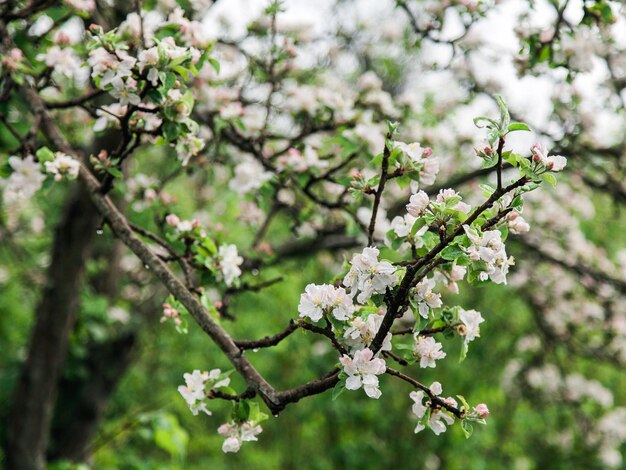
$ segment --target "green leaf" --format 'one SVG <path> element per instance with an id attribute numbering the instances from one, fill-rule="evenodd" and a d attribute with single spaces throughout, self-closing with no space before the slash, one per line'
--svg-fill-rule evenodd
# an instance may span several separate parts
<path id="1" fill-rule="evenodd" d="M 473 119 L 474 124 L 479 128 L 487 127 L 488 128 L 497 128 L 498 124 L 494 119 L 483 116 L 480 116 Z M 485 125 L 480 125 L 484 120 L 487 124 Z"/>
<path id="2" fill-rule="evenodd" d="M 519 122 L 512 122 L 508 127 L 508 132 L 521 131 L 531 131 L 530 127 L 527 124 Z"/>
<path id="3" fill-rule="evenodd" d="M 250 415 L 250 403 L 246 400 L 242 400 L 234 403 L 232 413 L 233 419 L 238 422 L 243 422 L 248 420 Z"/>
<path id="4" fill-rule="evenodd" d="M 333 389 L 332 396 L 332 400 L 334 401 L 335 400 L 346 390 L 345 386 L 345 382 L 346 381 L 342 380 L 337 383 Z"/>
<path id="5" fill-rule="evenodd" d="M 174 140 L 178 137 L 180 129 L 179 125 L 176 122 L 168 121 L 163 124 L 162 128 L 163 132 L 163 136 L 166 140 L 170 142 Z"/>
<path id="6" fill-rule="evenodd" d="M 426 224 L 426 220 L 423 218 L 418 218 L 414 223 L 411 230 L 410 235 L 412 237 L 414 237 L 417 232 Z"/>
<path id="7" fill-rule="evenodd" d="M 496 99 L 498 106 L 500 110 L 500 119 L 499 128 L 501 133 L 504 129 L 508 129 L 510 122 L 510 115 L 506 104 L 504 100 L 500 95 L 496 95 Z"/>
<path id="8" fill-rule="evenodd" d="M 544 173 L 542 176 L 542 180 L 547 182 L 553 186 L 554 187 L 556 186 L 557 180 L 555 176 L 551 173 Z"/>
<path id="9" fill-rule="evenodd" d="M 461 403 L 466 410 L 470 410 L 471 407 L 470 406 L 463 395 L 457 395 L 458 398 Z"/>
<path id="10" fill-rule="evenodd" d="M 207 59 L 209 63 L 213 68 L 218 75 L 219 75 L 221 68 L 219 61 L 214 58 L 209 57 L 208 59 Z"/>
<path id="11" fill-rule="evenodd" d="M 466 439 L 470 438 L 473 432 L 473 427 L 471 423 L 466 420 L 462 420 L 464 421 L 461 421 L 461 426 Z"/>
<path id="12" fill-rule="evenodd" d="M 180 65 L 173 65 L 169 67 L 171 68 L 170 69 L 177 73 L 182 77 L 184 81 L 187 81 L 189 77 L 189 70 L 186 68 Z"/>
<path id="13" fill-rule="evenodd" d="M 160 105 L 163 101 L 163 94 L 159 91 L 156 89 L 151 89 L 146 92 L 146 97 L 156 105 Z"/>
<path id="14" fill-rule="evenodd" d="M 55 158 L 54 153 L 47 147 L 43 147 L 39 149 L 38 149 L 36 153 L 37 159 L 41 162 L 49 161 L 53 161 Z"/>
<path id="15" fill-rule="evenodd" d="M 255 423 L 259 423 L 268 419 L 268 415 L 260 411 L 259 403 L 255 402 L 249 402 L 250 408 L 248 419 L 253 421 Z"/>
<path id="16" fill-rule="evenodd" d="M 461 248 L 455 245 L 451 245 L 447 247 L 441 252 L 441 258 L 446 259 L 444 260 L 454 261 L 462 255 L 464 254 L 464 253 Z"/>
<path id="17" fill-rule="evenodd" d="M 172 88 L 176 82 L 177 79 L 175 74 L 171 72 L 166 72 L 161 78 L 161 80 L 163 84 L 163 91 L 166 92 Z"/>
<path id="18" fill-rule="evenodd" d="M 117 168 L 113 167 L 108 167 L 110 168 L 106 168 L 107 173 L 111 174 L 114 177 L 118 178 L 122 178 L 123 177 L 123 173 Z"/>
<path id="19" fill-rule="evenodd" d="M 462 344 L 460 354 L 459 362 L 463 362 L 467 356 L 468 349 L 468 345 L 466 344 L 464 339 L 462 338 L 463 343 Z"/>

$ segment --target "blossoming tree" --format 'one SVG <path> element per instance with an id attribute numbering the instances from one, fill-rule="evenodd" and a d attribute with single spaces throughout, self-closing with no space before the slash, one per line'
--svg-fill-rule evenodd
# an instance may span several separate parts
<path id="1" fill-rule="evenodd" d="M 513 332 L 520 356 L 507 364 L 503 386 L 513 396 L 521 391 L 542 394 L 539 407 L 557 401 L 592 404 L 580 414 L 591 430 L 585 443 L 606 466 L 621 466 L 620 447 L 625 440 L 624 413 L 607 387 L 560 362 L 564 354 L 622 366 L 626 358 L 624 255 L 611 243 L 606 250 L 585 229 L 602 197 L 623 205 L 624 135 L 602 137 L 602 113 L 577 88 L 588 73 L 605 72 L 598 84 L 610 116 L 624 123 L 624 47 L 614 29 L 626 25 L 616 2 L 547 2 L 543 7 L 514 2 L 458 2 L 398 1 L 385 6 L 390 26 L 340 23 L 319 36 L 283 21 L 289 9 L 280 2 L 269 2 L 240 34 L 224 26 L 209 26 L 212 2 L 138 2 L 128 5 L 69 0 L 59 4 L 44 1 L 8 2 L 1 5 L 2 238 L 19 247 L 37 230 L 29 220 L 37 207 L 57 222 L 47 273 L 23 364 L 12 394 L 5 449 L 9 468 L 42 468 L 47 456 L 83 461 L 110 394 L 131 361 L 135 333 L 160 317 L 161 334 L 187 334 L 199 328 L 229 362 L 228 370 L 208 356 L 205 364 L 190 364 L 177 389 L 193 415 L 209 420 L 216 409 L 231 408 L 227 420 L 213 426 L 224 439 L 222 450 L 229 454 L 260 438 L 263 421 L 312 396 L 324 394 L 331 400 L 370 399 L 403 403 L 416 434 L 427 428 L 438 436 L 455 424 L 470 438 L 476 424 L 486 424 L 490 411 L 479 397 L 470 405 L 462 388 L 443 379 L 424 382 L 444 362 L 473 360 L 470 352 L 489 319 L 462 295 L 490 284 L 520 294 L 537 322 L 531 332 Z M 85 310 L 81 295 L 88 283 L 106 300 L 107 320 L 100 320 L 103 330 L 122 323 L 124 335 L 109 333 L 111 374 L 84 379 L 88 392 L 77 401 L 94 415 L 88 426 L 60 430 L 50 451 L 51 419 L 58 413 L 64 361 Z M 520 21 L 513 53 L 499 51 L 491 67 L 515 66 L 520 76 L 556 82 L 545 99 L 553 104 L 542 120 L 513 106 L 517 95 L 484 72 L 492 43 L 479 33 L 491 28 L 492 15 L 512 10 Z M 259 296 L 292 278 L 272 275 L 296 256 L 320 262 L 327 251 L 333 255 L 324 280 L 304 270 L 292 273 L 303 286 L 300 296 L 281 304 L 281 327 L 263 319 L 269 312 L 259 312 L 253 339 L 231 334 L 238 318 L 236 298 L 245 294 Z M 300 341 L 307 334 L 326 344 L 325 371 L 303 382 L 277 386 L 262 366 L 262 355 L 288 341 Z M 403 394 L 383 394 L 380 387 L 391 380 L 404 383 Z M 140 307 L 156 294 L 161 298 L 158 317 Z M 338 18 L 350 19 L 359 6 L 338 3 Z M 542 7 L 555 22 L 537 27 L 532 22 Z M 101 349 L 83 354 L 89 359 L 104 354 Z"/>

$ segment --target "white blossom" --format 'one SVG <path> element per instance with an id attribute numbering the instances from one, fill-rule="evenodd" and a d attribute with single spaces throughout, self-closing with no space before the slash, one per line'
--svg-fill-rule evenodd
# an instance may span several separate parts
<path id="1" fill-rule="evenodd" d="M 366 247 L 362 253 L 353 255 L 351 262 L 351 268 L 343 280 L 343 284 L 350 289 L 350 294 L 354 297 L 359 290 L 361 292 L 357 297 L 357 302 L 364 303 L 375 293 L 380 294 L 385 293 L 387 288 L 395 286 L 398 282 L 398 277 L 394 274 L 395 270 L 394 266 L 390 263 L 385 261 L 378 261 L 379 249 L 372 247 Z"/>
<path id="2" fill-rule="evenodd" d="M 365 320 L 359 316 L 355 317 L 349 324 L 349 326 L 344 333 L 344 342 L 349 347 L 352 352 L 369 347 L 379 330 L 384 318 L 384 313 L 370 313 Z M 381 351 L 388 351 L 392 349 L 391 339 L 393 335 L 388 332 L 380 348 Z"/>
<path id="3" fill-rule="evenodd" d="M 429 311 L 433 308 L 438 308 L 442 306 L 441 295 L 432 291 L 435 286 L 435 280 L 430 278 L 425 278 L 415 286 L 415 299 L 418 303 L 418 314 L 424 318 L 428 318 Z"/>
<path id="4" fill-rule="evenodd" d="M 113 88 L 110 92 L 113 97 L 119 100 L 119 104 L 122 106 L 130 104 L 135 105 L 140 105 L 141 99 L 137 92 L 137 82 L 131 78 L 127 78 L 125 82 L 121 77 L 117 76 L 110 81 Z"/>
<path id="5" fill-rule="evenodd" d="M 183 376 L 187 385 L 182 385 L 178 387 L 178 391 L 183 397 L 187 403 L 193 415 L 197 416 L 200 410 L 210 416 L 211 412 L 206 408 L 205 397 L 206 399 L 205 384 L 209 377 L 208 371 L 202 372 L 198 370 L 194 370 L 191 374 L 186 372 Z"/>
<path id="6" fill-rule="evenodd" d="M 41 173 L 41 168 L 39 163 L 35 161 L 33 156 L 30 155 L 23 159 L 16 156 L 9 157 L 8 162 L 13 171 L 7 180 L 3 182 L 4 192 L 3 196 L 5 203 L 21 201 L 31 198 L 40 188 L 45 179 L 45 175 Z"/>
<path id="7" fill-rule="evenodd" d="M 497 284 L 506 284 L 506 275 L 509 269 L 509 266 L 515 264 L 512 257 L 508 258 L 505 250 L 505 246 L 501 239 L 501 235 L 498 230 L 486 231 L 481 234 L 475 229 L 465 225 L 463 227 L 467 236 L 472 244 L 466 251 L 472 261 L 483 261 L 486 265 L 486 270 L 479 274 L 479 279 L 484 280 L 490 279 Z"/>
<path id="8" fill-rule="evenodd" d="M 49 67 L 53 68 L 55 72 L 62 74 L 69 78 L 74 77 L 81 66 L 80 61 L 74 50 L 70 47 L 66 47 L 62 48 L 56 45 L 54 45 L 47 49 L 45 53 L 37 55 L 37 60 L 41 60 Z"/>
<path id="9" fill-rule="evenodd" d="M 398 237 L 406 237 L 409 235 L 414 224 L 417 219 L 412 214 L 407 214 L 403 216 L 396 216 L 391 222 L 391 229 L 395 232 Z"/>
<path id="10" fill-rule="evenodd" d="M 513 211 L 506 215 L 506 222 L 509 229 L 513 234 L 519 234 L 527 232 L 530 230 L 530 226 L 526 220 L 516 211 Z"/>
<path id="11" fill-rule="evenodd" d="M 229 245 L 221 245 L 218 250 L 219 266 L 222 272 L 225 284 L 230 288 L 236 279 L 238 279 L 242 272 L 239 266 L 243 263 L 243 259 L 238 253 L 236 245 L 231 244 Z"/>
<path id="12" fill-rule="evenodd" d="M 234 176 L 229 183 L 229 188 L 240 194 L 245 194 L 257 190 L 267 181 L 273 177 L 272 173 L 265 171 L 260 163 L 252 159 L 246 159 L 235 167 Z"/>
<path id="13" fill-rule="evenodd" d="M 300 302 L 298 309 L 301 317 L 307 317 L 316 322 L 322 319 L 324 312 L 329 313 L 339 320 L 348 320 L 355 310 L 351 297 L 346 294 L 345 289 L 340 287 L 336 288 L 331 285 L 322 285 L 308 284 L 305 289 L 305 293 L 301 294 Z"/>
<path id="14" fill-rule="evenodd" d="M 220 425 L 218 429 L 218 433 L 226 438 L 222 446 L 223 453 L 235 453 L 239 451 L 243 442 L 256 441 L 258 440 L 256 436 L 262 432 L 262 427 L 252 421 L 248 421 L 239 423 L 233 421 Z"/>
<path id="15" fill-rule="evenodd" d="M 453 198 L 459 200 L 452 208 L 452 209 L 466 213 L 469 213 L 471 206 L 461 201 L 461 196 L 454 190 L 449 188 L 440 190 L 436 198 L 436 203 L 445 203 L 449 200 Z"/>
<path id="16" fill-rule="evenodd" d="M 424 401 L 427 397 L 425 391 L 412 391 L 409 396 L 415 402 L 412 406 L 412 412 L 418 419 L 418 423 L 414 431 L 416 434 L 426 428 L 421 422 L 431 404 L 430 400 Z M 436 436 L 446 431 L 446 425 L 452 425 L 454 422 L 454 418 L 441 408 L 432 408 L 428 421 L 428 425 Z M 440 382 L 433 382 L 429 388 L 430 392 L 437 397 L 442 394 L 442 388 Z M 443 401 L 453 406 L 457 406 L 456 401 L 450 397 L 446 397 Z"/>
<path id="17" fill-rule="evenodd" d="M 454 418 L 452 417 L 446 412 L 441 409 L 437 409 L 432 411 L 430 417 L 428 421 L 430 428 L 436 436 L 446 431 L 446 425 L 450 425 L 454 424 Z"/>
<path id="18" fill-rule="evenodd" d="M 446 357 L 446 353 L 442 351 L 442 344 L 437 342 L 434 338 L 419 336 L 415 345 L 414 351 L 420 358 L 420 368 L 426 368 L 428 367 L 433 368 L 436 366 L 435 361 Z"/>
<path id="19" fill-rule="evenodd" d="M 459 314 L 459 320 L 464 324 L 465 344 L 467 345 L 477 337 L 480 337 L 480 325 L 484 320 L 480 312 L 473 310 L 462 310 Z"/>
<path id="20" fill-rule="evenodd" d="M 373 352 L 368 348 L 356 352 L 352 358 L 345 354 L 340 360 L 344 371 L 348 376 L 346 380 L 346 389 L 351 390 L 356 390 L 363 387 L 365 392 L 369 397 L 377 399 L 381 396 L 381 392 L 379 388 L 379 383 L 377 375 L 383 374 L 386 369 L 385 361 L 380 358 L 373 358 Z"/>
<path id="21" fill-rule="evenodd" d="M 409 204 L 406 205 L 406 209 L 409 214 L 415 217 L 421 216 L 430 203 L 428 196 L 424 191 L 420 190 L 420 191 L 414 194 L 410 197 Z"/>
<path id="22" fill-rule="evenodd" d="M 533 161 L 540 164 L 548 170 L 554 172 L 558 172 L 562 171 L 565 167 L 567 163 L 567 159 L 564 157 L 559 155 L 555 156 L 549 156 L 548 151 L 544 145 L 536 144 L 531 147 L 532 157 Z"/>
<path id="23" fill-rule="evenodd" d="M 54 161 L 46 161 L 44 165 L 48 173 L 53 174 L 56 181 L 60 181 L 63 177 L 72 180 L 77 178 L 80 168 L 80 163 L 75 159 L 61 152 L 56 152 Z"/>

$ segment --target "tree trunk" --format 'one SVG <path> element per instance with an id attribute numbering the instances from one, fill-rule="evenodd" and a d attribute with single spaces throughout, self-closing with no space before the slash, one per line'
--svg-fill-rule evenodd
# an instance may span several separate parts
<path id="1" fill-rule="evenodd" d="M 90 344 L 84 366 L 89 374 L 85 377 L 62 379 L 59 388 L 59 397 L 56 404 L 51 436 L 51 446 L 48 456 L 50 461 L 63 459 L 75 462 L 85 462 L 91 454 L 90 444 L 97 431 L 109 401 L 117 385 L 132 362 L 137 335 L 132 331 L 103 343 Z"/>
<path id="2" fill-rule="evenodd" d="M 43 294 L 37 309 L 27 355 L 16 389 L 10 417 L 7 444 L 7 469 L 12 470 L 44 469 L 52 412 L 56 397 L 60 372 L 66 355 L 68 337 L 75 320 L 80 301 L 80 288 L 85 274 L 85 264 L 93 242 L 100 217 L 92 204 L 85 188 L 81 184 L 69 197 L 63 217 L 55 231 L 51 261 Z"/>
<path id="3" fill-rule="evenodd" d="M 69 460 L 75 462 L 84 462 L 88 460 L 92 451 L 91 442 L 97 432 L 109 401 L 121 379 L 132 363 L 137 341 L 137 333 L 133 328 L 102 342 L 91 342 L 87 347 L 87 355 L 81 360 L 81 368 L 86 371 L 86 375 L 66 377 L 62 377 L 59 386 L 59 394 L 55 407 L 51 430 L 51 440 L 48 450 L 48 461 Z M 107 237 L 94 247 L 93 258 L 106 261 L 106 268 L 88 281 L 95 292 L 108 298 L 111 304 L 118 298 L 123 273 L 120 269 L 120 261 L 123 253 L 124 245 L 117 238 Z M 125 203 L 122 199 L 119 204 L 122 211 L 125 207 Z M 137 312 L 133 311 L 134 317 Z"/>

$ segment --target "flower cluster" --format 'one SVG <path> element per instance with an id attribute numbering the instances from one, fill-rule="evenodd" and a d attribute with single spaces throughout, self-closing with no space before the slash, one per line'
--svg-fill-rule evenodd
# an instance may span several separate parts
<path id="1" fill-rule="evenodd" d="M 44 164 L 47 172 L 53 175 L 56 182 L 63 179 L 64 177 L 70 180 L 76 179 L 80 169 L 80 163 L 72 157 L 61 152 L 56 152 L 54 160 L 45 162 Z"/>
<path id="2" fill-rule="evenodd" d="M 212 389 L 216 389 L 228 387 L 230 383 L 230 378 L 222 373 L 220 369 L 214 369 L 209 372 L 196 370 L 191 373 L 185 373 L 183 376 L 185 380 L 185 385 L 178 386 L 178 391 L 185 400 L 193 415 L 196 416 L 201 411 L 208 415 L 212 414 L 207 408 L 206 399 L 207 401 L 207 392 Z"/>
<path id="3" fill-rule="evenodd" d="M 349 390 L 357 390 L 363 387 L 366 394 L 372 398 L 378 399 L 382 394 L 379 388 L 379 383 L 377 375 L 383 374 L 387 368 L 383 359 L 374 357 L 374 353 L 368 348 L 357 351 L 352 358 L 347 355 L 343 355 L 340 361 L 343 366 L 343 370 L 347 375 L 345 386 Z"/>
<path id="4" fill-rule="evenodd" d="M 553 156 L 549 156 L 546 147 L 540 144 L 536 144 L 531 147 L 531 157 L 532 161 L 549 171 L 554 172 L 561 172 L 565 167 L 567 163 L 567 159 L 564 157 L 559 155 Z"/>
<path id="5" fill-rule="evenodd" d="M 441 295 L 432 291 L 435 286 L 435 279 L 427 278 L 417 284 L 415 288 L 415 299 L 418 305 L 418 314 L 424 318 L 428 318 L 428 316 L 430 309 L 442 307 Z"/>
<path id="6" fill-rule="evenodd" d="M 182 325 L 182 321 L 180 313 L 177 309 L 173 307 L 168 303 L 163 303 L 163 314 L 160 321 L 162 324 L 168 320 L 172 320 L 177 328 Z"/>
<path id="7" fill-rule="evenodd" d="M 7 180 L 3 184 L 4 191 L 3 196 L 5 203 L 9 204 L 12 202 L 27 200 L 33 196 L 40 188 L 46 176 L 41 172 L 41 168 L 39 163 L 35 161 L 33 155 L 29 155 L 23 159 L 16 156 L 9 156 L 8 163 L 12 170 L 12 172 Z"/>
<path id="8" fill-rule="evenodd" d="M 446 353 L 442 351 L 442 344 L 437 342 L 434 338 L 430 337 L 416 336 L 414 352 L 420 359 L 420 368 L 426 368 L 428 367 L 435 368 L 435 361 L 446 357 Z"/>
<path id="9" fill-rule="evenodd" d="M 343 336 L 343 343 L 347 345 L 353 353 L 354 352 L 363 349 L 369 346 L 380 329 L 384 316 L 384 310 L 375 312 L 371 312 L 364 318 L 361 316 L 355 316 L 348 324 Z M 381 351 L 390 351 L 392 348 L 391 340 L 393 336 L 388 332 L 380 348 Z"/>
<path id="10" fill-rule="evenodd" d="M 502 240 L 500 231 L 496 230 L 492 230 L 481 233 L 474 227 L 464 225 L 463 227 L 467 236 L 471 243 L 466 252 L 471 261 L 482 263 L 479 268 L 480 270 L 479 279 L 483 281 L 489 279 L 497 284 L 506 284 L 506 276 L 510 266 L 514 264 L 514 257 L 507 257 L 504 244 Z"/>
<path id="11" fill-rule="evenodd" d="M 298 309 L 301 317 L 307 317 L 316 322 L 322 319 L 324 314 L 330 314 L 338 320 L 346 320 L 350 319 L 355 310 L 351 297 L 347 295 L 344 288 L 327 285 L 322 285 L 308 284 L 305 289 L 305 293 L 301 294 L 300 302 Z"/>
<path id="12" fill-rule="evenodd" d="M 229 245 L 221 245 L 218 251 L 219 267 L 225 283 L 230 288 L 242 274 L 240 267 L 243 262 L 243 258 L 238 253 L 236 245 L 231 244 Z"/>
<path id="13" fill-rule="evenodd" d="M 419 173 L 419 182 L 424 185 L 433 185 L 440 168 L 439 159 L 432 156 L 432 149 L 429 147 L 423 148 L 420 144 L 416 142 L 409 144 L 401 142 L 394 142 L 394 146 L 402 151 L 408 158 L 412 166 L 418 169 Z"/>
<path id="14" fill-rule="evenodd" d="M 420 390 L 411 392 L 409 396 L 413 401 L 412 412 L 418 419 L 418 423 L 414 431 L 417 434 L 428 426 L 436 436 L 446 431 L 447 426 L 454 424 L 455 419 L 443 408 L 433 400 L 428 399 L 425 403 L 424 400 L 427 396 L 425 392 Z M 442 385 L 438 382 L 433 382 L 429 388 L 431 395 L 439 397 L 442 393 Z M 456 400 L 451 397 L 442 398 L 442 401 L 451 406 L 458 407 Z"/>
<path id="15" fill-rule="evenodd" d="M 354 297 L 358 291 L 357 302 L 364 303 L 374 294 L 384 294 L 388 288 L 397 285 L 398 281 L 394 266 L 390 262 L 378 260 L 379 250 L 374 247 L 366 247 L 361 254 L 356 254 L 352 257 L 350 270 L 344 278 L 343 284 L 350 289 L 350 294 Z"/>
<path id="16" fill-rule="evenodd" d="M 256 441 L 258 440 L 256 436 L 262 432 L 262 427 L 251 420 L 243 422 L 237 422 L 233 421 L 220 425 L 218 429 L 218 433 L 226 438 L 222 446 L 223 453 L 235 453 L 239 451 L 243 442 Z"/>

